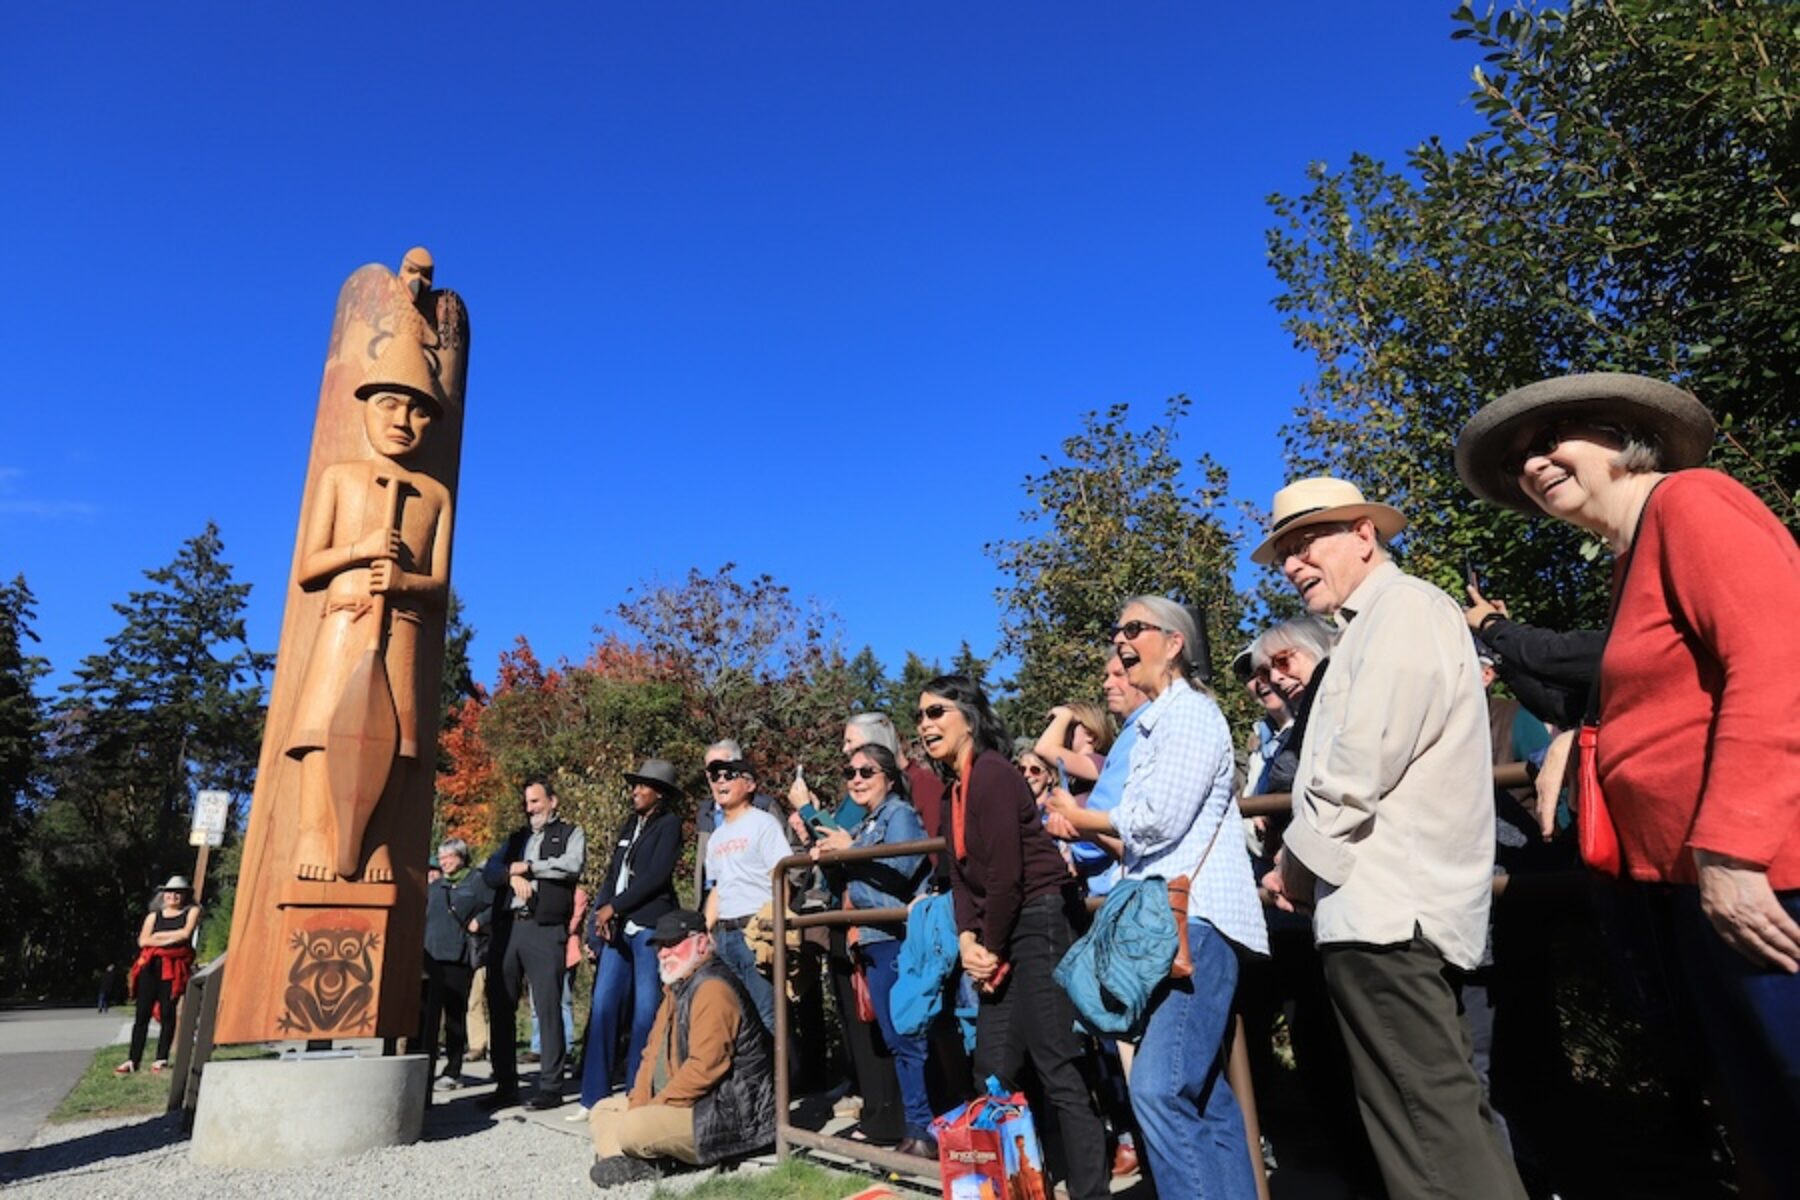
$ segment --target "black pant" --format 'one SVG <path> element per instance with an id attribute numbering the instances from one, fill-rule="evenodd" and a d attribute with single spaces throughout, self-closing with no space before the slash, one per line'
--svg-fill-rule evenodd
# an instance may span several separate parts
<path id="1" fill-rule="evenodd" d="M 984 1079 L 995 1075 L 1007 1089 L 1016 1089 L 1027 1061 L 1034 1067 L 1049 1107 L 1033 1111 L 1047 1138 L 1056 1138 L 1065 1156 L 1070 1195 L 1076 1200 L 1096 1200 L 1109 1196 L 1109 1176 L 1103 1125 L 1094 1109 L 1079 1065 L 1084 1055 L 1072 1002 L 1052 974 L 1073 941 L 1073 931 L 1063 896 L 1045 896 L 1023 906 L 1003 958 L 1011 964 L 1011 974 L 995 997 L 983 997 L 978 1014 L 974 1069 L 977 1086 L 985 1093 Z"/>
<path id="2" fill-rule="evenodd" d="M 465 961 L 438 961 L 427 956 L 425 963 L 427 981 L 424 1008 L 424 1039 L 432 1076 L 435 1077 L 439 1046 L 439 1025 L 441 1019 L 444 1029 L 445 1073 L 453 1077 L 461 1073 L 467 1046 L 467 1013 L 473 970 Z"/>
<path id="3" fill-rule="evenodd" d="M 500 1093 L 518 1090 L 515 1020 L 522 989 L 528 984 L 540 1031 L 541 1052 L 538 1091 L 544 1095 L 560 1096 L 567 1055 L 561 1020 L 561 995 L 564 977 L 567 934 L 562 925 L 540 925 L 528 918 L 495 928 L 490 953 L 487 978 L 493 1074 Z"/>
<path id="4" fill-rule="evenodd" d="M 1321 948 L 1324 974 L 1344 1037 L 1365 1127 L 1392 1200 L 1523 1200 L 1524 1192 L 1517 1173 L 1494 1128 L 1471 1057 L 1473 1051 L 1441 953 L 1416 934 L 1410 942 L 1388 946 L 1331 943 Z"/>
<path id="5" fill-rule="evenodd" d="M 854 1081 L 863 1103 L 859 1123 L 862 1133 L 874 1142 L 897 1142 L 906 1135 L 905 1114 L 893 1060 L 881 1044 L 876 1024 L 862 1022 L 856 1015 L 850 953 L 843 928 L 830 929 L 830 978 Z"/>
<path id="6" fill-rule="evenodd" d="M 138 973 L 136 1009 L 131 1039 L 129 1057 L 134 1066 L 141 1062 L 153 1009 L 160 1003 L 161 1011 L 156 1061 L 166 1061 L 169 1056 L 176 1025 L 179 1001 L 170 996 L 171 982 L 162 978 L 159 961 L 153 959 Z"/>

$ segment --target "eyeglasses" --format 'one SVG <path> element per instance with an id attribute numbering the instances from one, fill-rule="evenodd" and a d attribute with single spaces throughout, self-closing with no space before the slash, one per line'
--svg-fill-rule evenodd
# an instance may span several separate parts
<path id="1" fill-rule="evenodd" d="M 1268 666 L 1257 669 L 1253 677 L 1268 681 L 1272 670 L 1291 677 L 1296 675 L 1295 664 L 1300 652 L 1292 647 L 1270 653 Z"/>
<path id="2" fill-rule="evenodd" d="M 842 769 L 843 779 L 847 782 L 855 778 L 867 780 L 886 773 L 875 767 L 866 765 L 861 767 L 847 766 Z"/>
<path id="3" fill-rule="evenodd" d="M 944 704 L 933 704 L 920 708 L 916 713 L 916 723 L 921 724 L 928 720 L 937 721 L 947 714 L 955 706 Z"/>
<path id="4" fill-rule="evenodd" d="M 1023 774 L 1030 776 L 1038 776 L 1047 775 L 1048 771 L 1044 767 L 1037 765 L 1025 765 L 1020 768 Z"/>
<path id="5" fill-rule="evenodd" d="M 1291 557 L 1300 557 L 1304 561 L 1311 562 L 1310 555 L 1314 543 L 1321 539 L 1350 531 L 1353 526 L 1342 521 L 1317 525 L 1296 533 L 1292 539 L 1277 545 L 1274 557 L 1277 567 Z"/>
<path id="6" fill-rule="evenodd" d="M 1108 636 L 1108 641 L 1116 640 L 1121 634 L 1129 641 L 1134 641 L 1146 631 L 1153 631 L 1166 633 L 1170 632 L 1167 628 L 1140 620 L 1131 620 L 1111 627 Z"/>
<path id="7" fill-rule="evenodd" d="M 739 761 L 721 761 L 706 765 L 705 772 L 707 779 L 716 781 L 723 780 L 728 781 L 752 776 L 746 764 Z"/>
<path id="8" fill-rule="evenodd" d="M 1628 439 L 1623 430 L 1613 426 L 1583 421 L 1562 421 L 1547 425 L 1537 431 L 1521 448 L 1501 460 L 1501 467 L 1508 475 L 1517 476 L 1523 474 L 1525 463 L 1534 458 L 1547 456 L 1556 450 L 1566 441 L 1593 433 L 1624 443 Z"/>

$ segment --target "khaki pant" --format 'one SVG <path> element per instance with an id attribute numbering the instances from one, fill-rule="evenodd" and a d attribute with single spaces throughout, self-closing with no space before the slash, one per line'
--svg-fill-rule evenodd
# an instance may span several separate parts
<path id="1" fill-rule="evenodd" d="M 474 969 L 467 1010 L 467 1052 L 469 1056 L 479 1057 L 487 1052 L 489 1041 L 486 994 L 486 965 Z"/>
<path id="2" fill-rule="evenodd" d="M 692 1165 L 699 1165 L 695 1137 L 693 1109 L 651 1103 L 632 1110 L 627 1107 L 627 1096 L 615 1093 L 596 1104 L 590 1115 L 590 1130 L 596 1154 L 602 1158 L 624 1155 L 644 1159 L 671 1157 Z"/>

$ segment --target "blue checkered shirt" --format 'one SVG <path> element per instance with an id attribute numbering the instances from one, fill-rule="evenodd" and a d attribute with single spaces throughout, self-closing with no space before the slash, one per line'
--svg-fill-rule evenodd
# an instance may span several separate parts
<path id="1" fill-rule="evenodd" d="M 1267 929 L 1244 841 L 1242 822 L 1233 785 L 1234 753 L 1228 726 L 1215 702 L 1178 678 L 1136 719 L 1139 737 L 1130 757 L 1130 771 L 1111 821 L 1124 841 L 1124 878 L 1174 878 L 1194 872 L 1204 853 L 1205 862 L 1191 883 L 1189 917 L 1205 919 L 1239 947 L 1268 954 Z"/>

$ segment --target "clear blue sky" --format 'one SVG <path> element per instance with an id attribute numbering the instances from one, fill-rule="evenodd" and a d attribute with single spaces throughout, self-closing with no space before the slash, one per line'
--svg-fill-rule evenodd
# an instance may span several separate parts
<path id="1" fill-rule="evenodd" d="M 1183 449 L 1210 451 L 1232 470 L 1234 492 L 1265 505 L 1281 474 L 1279 431 L 1311 366 L 1280 331 L 1265 254 L 1266 194 L 1302 190 L 1305 164 L 1368 149 L 1394 161 L 1426 135 L 1466 136 L 1471 49 L 1448 39 L 1450 1 L 1375 4 L 778 4 L 330 5 L 35 4 L 13 10 L 0 46 L 0 239 L 0 573 L 26 573 L 58 680 L 119 626 L 111 607 L 212 518 L 251 597 L 252 644 L 274 650 L 322 362 L 338 287 L 352 269 L 425 243 L 471 310 L 473 342 L 454 578 L 475 627 L 477 676 L 521 633 L 546 657 L 581 656 L 632 583 L 734 560 L 836 610 L 851 650 L 867 642 L 895 669 L 907 648 L 947 659 L 964 636 L 983 652 L 997 639 L 996 575 L 982 545 L 1017 532 L 1022 480 L 1094 408 L 1126 400 L 1146 419 L 1177 391 L 1198 401 Z"/>

